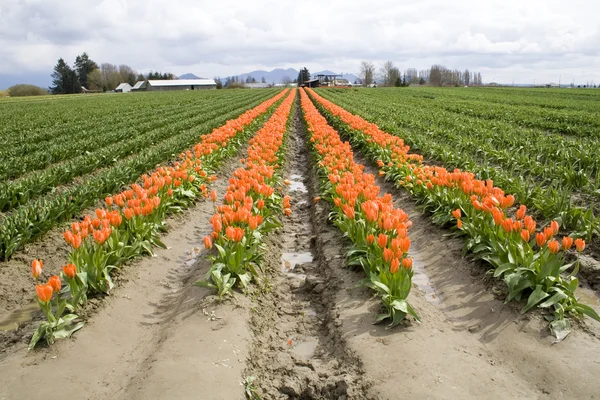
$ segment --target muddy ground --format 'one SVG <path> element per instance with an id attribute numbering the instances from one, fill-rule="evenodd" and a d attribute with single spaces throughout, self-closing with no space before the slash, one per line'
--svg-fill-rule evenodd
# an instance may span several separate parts
<path id="1" fill-rule="evenodd" d="M 344 269 L 344 257 L 350 243 L 327 221 L 328 203 L 312 201 L 318 192 L 313 160 L 306 147 L 306 133 L 297 109 L 289 138 L 285 175 L 292 183 L 285 189 L 292 197 L 293 216 L 285 219 L 283 228 L 268 235 L 263 274 L 247 297 L 239 293 L 231 300 L 219 303 L 209 290 L 191 285 L 195 280 L 203 278 L 209 266 L 201 239 L 211 230 L 208 220 L 214 209 L 210 201 L 200 201 L 195 208 L 169 220 L 172 230 L 163 238 L 169 249 L 157 250 L 156 257 L 146 257 L 125 268 L 122 284 L 98 306 L 97 312 L 71 340 L 59 341 L 55 346 L 26 353 L 24 341 L 18 341 L 0 354 L 0 399 L 58 398 L 115 399 L 241 399 L 245 398 L 280 399 L 500 399 L 513 398 L 542 399 L 599 398 L 600 388 L 600 330 L 598 324 L 582 323 L 563 342 L 556 345 L 539 313 L 519 314 L 520 304 L 503 304 L 501 286 L 486 279 L 484 265 L 461 258 L 462 240 L 445 236 L 449 231 L 439 229 L 417 210 L 407 193 L 377 179 L 383 192 L 391 192 L 397 206 L 408 212 L 414 224 L 410 231 L 416 284 L 409 298 L 424 322 L 408 322 L 393 329 L 372 324 L 380 303 L 370 290 L 357 286 L 363 272 Z M 225 164 L 214 187 L 223 195 L 229 174 L 238 166 L 240 157 Z M 582 291 L 592 301 L 597 301 L 593 292 Z M 371 173 L 376 170 L 357 155 Z"/>

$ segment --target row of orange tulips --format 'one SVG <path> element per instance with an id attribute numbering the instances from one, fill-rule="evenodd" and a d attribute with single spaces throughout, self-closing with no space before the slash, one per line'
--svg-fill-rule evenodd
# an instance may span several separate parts
<path id="1" fill-rule="evenodd" d="M 283 143 L 291 110 L 296 94 L 294 89 L 250 142 L 247 158 L 241 161 L 246 165 L 233 172 L 233 177 L 229 179 L 230 184 L 224 196 L 224 203 L 216 208 L 216 212 L 210 219 L 213 229 L 212 235 L 204 237 L 205 248 L 210 249 L 214 246 L 218 252 L 211 256 L 212 265 L 205 280 L 197 282 L 197 285 L 210 287 L 216 289 L 220 298 L 229 293 L 237 282 L 245 291 L 249 282 L 257 275 L 263 253 L 262 238 L 264 234 L 280 225 L 277 217 L 283 208 L 286 215 L 291 215 L 290 200 L 289 196 L 282 197 L 275 191 L 281 180 L 278 170 L 285 154 Z M 217 194 L 213 191 L 210 196 L 216 202 Z"/>
<path id="2" fill-rule="evenodd" d="M 386 311 L 378 315 L 375 322 L 390 321 L 390 326 L 395 326 L 410 314 L 418 321 L 418 315 L 407 300 L 412 286 L 412 259 L 408 257 L 410 242 L 407 231 L 412 224 L 403 210 L 394 207 L 391 194 L 379 196 L 380 188 L 376 185 L 374 176 L 363 172 L 364 166 L 354 162 L 352 149 L 327 122 L 311 102 L 304 90 L 301 90 L 301 103 L 310 136 L 310 142 L 318 160 L 320 183 L 322 197 L 333 205 L 332 217 L 334 222 L 355 245 L 348 254 L 348 264 L 362 267 L 367 277 L 361 282 L 379 293 Z"/>
<path id="3" fill-rule="evenodd" d="M 525 205 L 514 207 L 514 197 L 495 186 L 491 180 L 486 181 L 478 180 L 472 173 L 457 170 L 450 172 L 443 168 L 423 165 L 421 155 L 409 154 L 409 149 L 400 138 L 382 131 L 378 126 L 352 114 L 310 90 L 311 95 L 331 121 L 347 133 L 352 143 L 362 148 L 366 156 L 378 163 L 381 175 L 407 189 L 421 201 L 433 212 L 435 223 L 446 224 L 454 218 L 461 233 L 467 236 L 467 249 L 494 266 L 494 277 L 503 278 L 508 287 L 507 301 L 527 297 L 524 312 L 536 306 L 545 309 L 553 309 L 554 313 L 547 316 L 551 328 L 557 337 L 563 338 L 570 330 L 570 323 L 566 315 L 587 315 L 600 321 L 600 316 L 590 307 L 579 302 L 574 293 L 580 283 L 575 276 L 578 271 L 578 263 L 565 263 L 565 253 L 575 245 L 577 252 L 583 251 L 586 243 L 580 238 L 565 236 L 558 240 L 559 225 L 555 220 L 539 231 L 536 221 L 527 212 Z"/>
<path id="4" fill-rule="evenodd" d="M 202 136 L 200 142 L 192 149 L 180 155 L 178 161 L 171 166 L 159 168 L 150 175 L 143 176 L 141 184 L 134 184 L 128 189 L 105 199 L 107 208 L 97 209 L 94 215 L 88 215 L 81 221 L 72 223 L 70 230 L 64 232 L 64 238 L 72 248 L 69 254 L 69 263 L 63 268 L 62 279 L 53 275 L 47 284 L 36 286 L 38 304 L 48 319 L 37 330 L 30 343 L 31 350 L 42 337 L 50 345 L 55 339 L 68 336 L 83 326 L 83 322 L 75 323 L 77 316 L 73 312 L 86 303 L 88 294 L 107 293 L 115 286 L 111 279 L 111 271 L 119 267 L 125 261 L 142 254 L 152 254 L 154 246 L 165 247 L 159 237 L 160 232 L 165 231 L 164 220 L 167 214 L 177 212 L 191 204 L 201 195 L 208 197 L 208 184 L 217 178 L 211 174 L 221 161 L 235 153 L 253 131 L 263 115 L 287 93 L 282 92 L 211 132 Z M 37 279 L 41 272 L 41 261 L 35 260 L 32 266 L 32 275 Z M 66 315 L 62 315 L 66 310 L 70 312 Z"/>

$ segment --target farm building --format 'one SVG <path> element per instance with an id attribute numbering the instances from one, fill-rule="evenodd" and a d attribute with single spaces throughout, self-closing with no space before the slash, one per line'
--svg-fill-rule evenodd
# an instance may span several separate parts
<path id="1" fill-rule="evenodd" d="M 132 87 L 131 91 L 137 91 L 139 90 L 141 86 L 145 84 L 145 81 L 139 81 Z"/>
<path id="2" fill-rule="evenodd" d="M 138 87 L 139 81 L 135 86 L 137 87 L 137 91 L 158 91 L 183 90 L 216 89 L 216 82 L 212 79 L 182 79 L 180 80 L 149 80 L 145 81 Z"/>
<path id="3" fill-rule="evenodd" d="M 122 83 L 115 88 L 115 92 L 124 93 L 130 92 L 132 90 L 132 86 L 127 83 Z"/>

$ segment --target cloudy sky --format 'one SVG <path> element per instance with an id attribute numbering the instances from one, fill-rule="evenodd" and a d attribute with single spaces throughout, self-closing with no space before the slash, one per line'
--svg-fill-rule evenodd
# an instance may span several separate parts
<path id="1" fill-rule="evenodd" d="M 53 67 L 60 56 L 72 63 L 76 55 L 86 51 L 94 61 L 129 65 L 139 71 L 159 70 L 182 74 L 188 72 L 205 77 L 235 75 L 253 70 L 307 66 L 312 71 L 327 69 L 337 72 L 358 72 L 361 59 L 378 64 L 386 60 L 394 61 L 402 70 L 411 67 L 423 69 L 436 62 L 454 68 L 481 71 L 485 82 L 521 83 L 557 81 L 583 83 L 591 79 L 600 84 L 600 0 L 473 0 L 369 1 L 339 0 L 269 1 L 126 0 L 0 0 L 0 89 L 17 81 L 27 81 L 48 86 Z"/>

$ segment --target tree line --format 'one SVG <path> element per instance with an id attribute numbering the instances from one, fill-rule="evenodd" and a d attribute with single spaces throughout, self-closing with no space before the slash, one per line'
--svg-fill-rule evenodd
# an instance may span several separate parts
<path id="1" fill-rule="evenodd" d="M 88 54 L 84 52 L 76 57 L 74 64 L 72 67 L 67 64 L 63 58 L 60 58 L 54 68 L 52 75 L 52 85 L 49 89 L 52 94 L 66 94 L 81 93 L 83 88 L 93 91 L 113 91 L 120 83 L 128 83 L 133 86 L 138 81 L 149 79 L 161 79 L 165 80 L 178 79 L 173 73 L 164 73 L 151 71 L 146 75 L 139 73 L 128 65 L 122 64 L 118 66 L 110 63 L 99 64 L 89 58 Z"/>
<path id="2" fill-rule="evenodd" d="M 379 84 L 383 86 L 407 86 L 411 84 L 418 84 L 423 85 L 428 84 L 434 86 L 461 86 L 482 85 L 483 83 L 481 72 L 472 72 L 467 69 L 463 71 L 456 69 L 451 69 L 439 64 L 434 64 L 428 69 L 418 71 L 414 68 L 408 68 L 402 73 L 398 67 L 391 61 L 387 61 L 382 64 L 378 71 L 376 67 L 372 62 L 362 60 L 360 70 L 359 77 L 363 85 L 368 86 L 374 84 Z"/>

